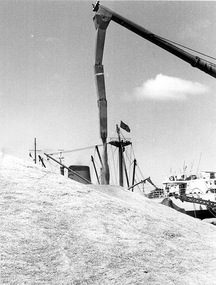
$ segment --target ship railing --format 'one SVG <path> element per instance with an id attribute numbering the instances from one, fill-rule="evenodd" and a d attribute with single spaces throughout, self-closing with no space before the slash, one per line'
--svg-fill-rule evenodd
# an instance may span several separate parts
<path id="1" fill-rule="evenodd" d="M 156 189 L 152 191 L 149 193 L 145 194 L 146 197 L 152 199 L 157 198 L 161 198 L 165 197 L 165 194 L 163 189 L 158 189 L 160 188 Z"/>

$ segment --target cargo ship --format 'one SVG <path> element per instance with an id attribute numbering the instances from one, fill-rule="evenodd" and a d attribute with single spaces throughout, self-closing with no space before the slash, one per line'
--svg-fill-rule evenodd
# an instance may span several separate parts
<path id="1" fill-rule="evenodd" d="M 161 203 L 169 206 L 177 210 L 185 213 L 193 217 L 201 219 L 210 218 L 216 218 L 216 172 L 212 171 L 202 171 L 197 175 L 191 175 L 189 176 L 183 175 L 180 177 L 175 176 L 171 176 L 163 182 L 163 192 L 164 197 L 161 199 Z"/>

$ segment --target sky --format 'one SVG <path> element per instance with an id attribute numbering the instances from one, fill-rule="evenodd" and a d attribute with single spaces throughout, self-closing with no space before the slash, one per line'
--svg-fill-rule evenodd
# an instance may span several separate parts
<path id="1" fill-rule="evenodd" d="M 1 0 L 0 5 L 0 62 L 1 66 L 0 87 L 0 151 L 29 160 L 29 150 L 34 149 L 34 138 L 37 138 L 37 146 L 42 156 L 44 152 L 54 152 L 60 149 L 72 150 L 101 144 L 99 132 L 99 124 L 96 89 L 94 75 L 95 45 L 96 32 L 92 19 L 94 15 L 91 1 L 39 1 L 11 1 Z M 116 126 L 121 120 L 130 126 L 131 132 L 123 134 L 131 139 L 137 161 L 144 177 L 150 176 L 154 182 L 159 184 L 169 175 L 178 173 L 185 167 L 188 172 L 200 170 L 216 170 L 216 100 L 215 96 L 216 86 L 216 79 L 204 73 L 117 24 L 111 21 L 107 29 L 103 61 L 105 73 L 106 94 L 108 105 L 108 137 L 114 137 Z M 101 1 L 102 5 L 125 17 L 158 35 L 216 58 L 215 46 L 216 40 L 216 1 Z M 65 165 L 90 162 L 90 149 L 87 154 L 79 153 L 65 154 Z"/>

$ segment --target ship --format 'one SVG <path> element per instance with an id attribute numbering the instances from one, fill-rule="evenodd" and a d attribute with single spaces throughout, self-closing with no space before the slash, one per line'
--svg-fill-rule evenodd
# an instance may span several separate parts
<path id="1" fill-rule="evenodd" d="M 175 176 L 171 176 L 163 182 L 163 197 L 161 203 L 164 204 L 193 217 L 201 219 L 214 218 L 216 217 L 216 171 L 202 171 L 198 174 L 190 175 L 188 176 L 184 174 L 179 177 Z"/>

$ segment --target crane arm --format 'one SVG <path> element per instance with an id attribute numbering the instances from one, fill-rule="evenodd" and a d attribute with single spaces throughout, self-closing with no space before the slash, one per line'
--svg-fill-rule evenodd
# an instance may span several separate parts
<path id="1" fill-rule="evenodd" d="M 151 31 L 147 30 L 135 23 L 108 9 L 97 2 L 92 11 L 96 12 L 94 17 L 95 25 L 98 25 L 98 27 L 107 26 L 111 20 L 115 22 L 133 32 L 149 41 L 165 50 L 174 55 L 187 62 L 192 66 L 197 68 L 211 76 L 216 77 L 216 65 L 197 56 L 193 55 L 174 45 L 157 35 L 152 33 Z"/>
<path id="2" fill-rule="evenodd" d="M 97 22 L 95 22 L 95 26 L 97 31 L 96 36 L 96 41 L 95 62 L 94 69 L 96 86 L 97 92 L 99 113 L 100 129 L 100 135 L 102 140 L 103 146 L 103 156 L 102 154 L 103 161 L 101 171 L 101 184 L 109 184 L 109 170 L 107 152 L 107 105 L 106 94 L 104 74 L 104 69 L 102 64 L 104 47 L 106 33 L 106 29 L 110 21 L 102 21 L 101 17 L 97 17 Z"/>
<path id="3" fill-rule="evenodd" d="M 193 197 L 185 195 L 180 195 L 177 194 L 173 196 L 177 199 L 180 199 L 182 202 L 187 201 L 185 202 L 196 203 L 202 205 L 204 205 L 208 207 L 209 208 L 216 208 L 216 203 L 215 201 L 207 200 L 200 198 Z"/>

